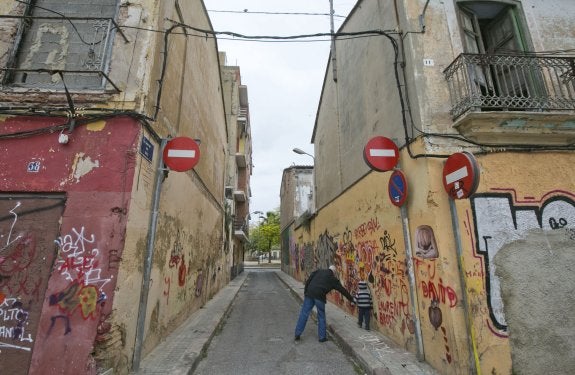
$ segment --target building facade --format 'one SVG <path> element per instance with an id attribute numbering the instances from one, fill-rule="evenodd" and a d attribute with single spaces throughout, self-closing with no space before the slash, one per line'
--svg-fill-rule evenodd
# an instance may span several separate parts
<path id="1" fill-rule="evenodd" d="M 347 289 L 355 290 L 358 280 L 367 279 L 374 296 L 374 327 L 444 374 L 507 374 L 570 373 L 575 371 L 575 341 L 572 333 L 575 321 L 570 313 L 575 301 L 569 295 L 575 284 L 568 267 L 575 254 L 575 182 L 571 172 L 575 156 L 575 88 L 573 79 L 575 6 L 568 0 L 540 1 L 531 0 L 461 1 L 361 0 L 339 30 L 327 68 L 312 139 L 314 145 L 317 212 L 306 228 L 298 228 L 284 240 L 284 269 L 302 281 L 314 268 L 334 262 Z M 372 169 L 365 159 L 367 143 L 375 137 L 385 137 L 399 147 L 396 165 L 384 171 Z M 403 172 L 407 185 L 402 190 L 403 205 L 397 205 L 390 193 L 394 169 Z M 445 170 L 455 155 L 468 161 L 454 175 Z M 331 300 L 353 314 L 354 308 L 336 294 Z M 469 174 L 474 178 L 462 183 Z"/>
<path id="2" fill-rule="evenodd" d="M 231 239 L 233 227 L 225 189 L 233 175 L 228 162 L 242 152 L 249 158 L 249 149 L 230 151 L 227 122 L 216 40 L 209 36 L 212 28 L 202 0 L 141 1 L 97 0 L 89 2 L 41 0 L 33 2 L 3 1 L 0 6 L 0 166 L 0 234 L 2 245 L 0 249 L 0 372 L 14 374 L 92 374 L 110 372 L 121 375 L 138 368 L 140 359 L 243 269 Z M 176 149 L 174 154 L 164 147 L 175 137 L 190 138 L 199 149 Z M 178 171 L 163 164 L 171 155 L 180 155 L 193 163 L 193 167 Z M 245 190 L 249 181 L 243 173 L 242 186 Z"/>
<path id="3" fill-rule="evenodd" d="M 314 186 L 313 173 L 314 175 L 313 166 L 293 166 L 283 170 L 280 192 L 280 222 L 281 250 L 289 249 L 289 243 L 293 236 L 294 230 L 302 226 L 307 226 L 314 213 L 314 207 L 313 202 L 314 196 L 313 192 Z M 281 251 L 283 269 L 285 267 L 284 272 L 289 272 L 289 257 L 290 255 L 288 251 Z"/>
<path id="4" fill-rule="evenodd" d="M 222 70 L 222 80 L 228 128 L 228 172 L 226 178 L 226 218 L 230 225 L 227 234 L 230 243 L 233 262 L 231 273 L 232 277 L 243 271 L 243 261 L 249 239 L 249 219 L 250 211 L 249 204 L 251 195 L 250 184 L 250 179 L 252 172 L 252 141 L 249 114 L 249 103 L 247 86 L 241 83 L 240 67 L 223 65 Z M 225 53 L 220 52 L 220 62 L 225 63 Z"/>

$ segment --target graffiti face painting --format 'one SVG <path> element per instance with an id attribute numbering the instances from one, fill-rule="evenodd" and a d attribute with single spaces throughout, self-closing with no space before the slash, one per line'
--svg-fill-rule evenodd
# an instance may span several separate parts
<path id="1" fill-rule="evenodd" d="M 438 257 L 438 251 L 432 227 L 425 225 L 423 225 L 416 228 L 416 243 L 417 247 L 416 251 L 416 255 L 425 259 L 436 258 Z"/>

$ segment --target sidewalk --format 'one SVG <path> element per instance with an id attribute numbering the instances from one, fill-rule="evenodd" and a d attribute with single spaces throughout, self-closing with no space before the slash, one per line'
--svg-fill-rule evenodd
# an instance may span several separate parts
<path id="1" fill-rule="evenodd" d="M 218 329 L 223 322 L 236 295 L 242 286 L 251 267 L 247 268 L 219 292 L 201 309 L 195 313 L 171 335 L 142 360 L 139 371 L 134 373 L 138 375 L 191 374 L 201 359 Z M 329 302 L 326 307 L 328 330 L 331 336 L 363 369 L 368 375 L 438 375 L 426 362 L 419 362 L 413 354 L 399 348 L 384 336 L 375 331 L 365 331 L 357 326 L 355 317 L 347 314 Z M 273 271 L 298 300 L 303 300 L 303 284 L 278 269 Z"/>

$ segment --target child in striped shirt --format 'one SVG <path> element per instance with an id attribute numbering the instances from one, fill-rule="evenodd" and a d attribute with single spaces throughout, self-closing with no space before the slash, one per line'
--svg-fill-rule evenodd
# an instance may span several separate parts
<path id="1" fill-rule="evenodd" d="M 365 322 L 365 329 L 370 331 L 370 318 L 372 307 L 372 299 L 370 291 L 368 287 L 367 282 L 362 280 L 358 284 L 358 289 L 355 295 L 355 300 L 358 307 L 359 312 L 358 317 L 358 325 L 361 329 L 363 322 Z"/>

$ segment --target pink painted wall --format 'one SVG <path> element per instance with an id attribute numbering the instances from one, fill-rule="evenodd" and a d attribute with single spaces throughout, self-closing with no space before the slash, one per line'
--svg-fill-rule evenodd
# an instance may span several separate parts
<path id="1" fill-rule="evenodd" d="M 126 220 L 139 142 L 140 126 L 133 118 L 118 117 L 87 125 L 77 125 L 69 137 L 69 143 L 63 145 L 58 142 L 59 131 L 14 139 L 0 138 L 0 193 L 10 195 L 29 193 L 40 197 L 59 192 L 66 198 L 59 233 L 46 229 L 44 224 L 26 225 L 18 218 L 17 198 L 3 207 L 14 207 L 12 212 L 0 212 L 9 219 L 0 222 L 0 234 L 6 236 L 9 230 L 13 242 L 4 241 L 0 245 L 0 275 L 9 271 L 5 262 L 18 258 L 17 245 L 26 237 L 31 244 L 30 239 L 42 238 L 53 247 L 27 253 L 49 260 L 43 266 L 50 268 L 45 280 L 39 280 L 48 288 L 37 299 L 31 298 L 24 289 L 13 289 L 8 282 L 0 283 L 0 312 L 5 311 L 19 300 L 21 316 L 31 318 L 26 309 L 41 309 L 38 322 L 26 322 L 37 329 L 26 333 L 28 341 L 18 343 L 19 351 L 8 347 L 18 341 L 14 335 L 0 338 L 0 368 L 14 374 L 21 373 L 29 364 L 29 374 L 95 374 L 95 364 L 90 357 L 95 341 L 110 328 L 106 321 L 112 309 L 117 274 L 124 244 Z M 66 122 L 65 118 L 27 117 L 12 117 L 0 122 L 0 135 L 49 128 Z M 9 356 L 28 352 L 28 364 L 20 363 L 18 368 L 9 367 L 16 363 Z M 55 254 L 52 265 L 46 252 Z M 7 333 L 13 327 L 6 326 Z"/>

